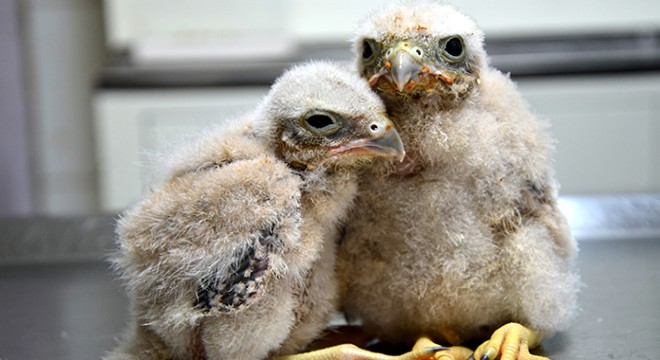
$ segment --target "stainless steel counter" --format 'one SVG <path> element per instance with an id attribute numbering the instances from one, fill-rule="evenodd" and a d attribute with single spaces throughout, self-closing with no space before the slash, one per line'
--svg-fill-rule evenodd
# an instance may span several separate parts
<path id="1" fill-rule="evenodd" d="M 108 223 L 113 217 L 100 217 L 90 223 L 79 219 L 72 222 L 78 226 L 87 224 L 82 237 L 91 236 L 98 230 L 96 243 L 101 249 L 81 246 L 56 246 L 48 249 L 82 249 L 87 256 L 57 256 L 52 259 L 39 255 L 30 255 L 40 247 L 32 243 L 31 247 L 10 246 L 8 236 L 19 239 L 32 230 L 31 238 L 37 236 L 35 228 L 46 231 L 50 228 L 64 230 L 72 227 L 62 225 L 62 221 L 52 221 L 50 226 L 32 224 L 28 221 L 0 222 L 0 248 L 3 252 L 0 262 L 0 360 L 96 359 L 112 348 L 128 318 L 128 303 L 104 260 L 112 233 Z M 582 310 L 574 326 L 567 332 L 559 334 L 544 343 L 540 352 L 554 359 L 656 359 L 660 357 L 660 236 L 655 225 L 660 218 L 660 196 L 625 201 L 626 208 L 634 208 L 633 213 L 640 210 L 635 204 L 643 207 L 642 222 L 634 223 L 632 230 L 645 226 L 644 231 L 632 232 L 626 237 L 619 226 L 617 231 L 595 237 L 586 236 L 590 227 L 600 227 L 596 221 L 572 221 L 573 227 L 581 234 L 579 262 L 584 286 L 580 296 Z M 607 206 L 598 206 L 598 201 L 574 198 L 566 206 L 576 212 L 589 209 L 589 214 L 616 214 L 613 208 L 616 201 L 606 201 Z M 21 258 L 13 259 L 6 251 L 24 251 Z M 606 216 L 594 216 L 610 224 L 617 222 Z M 50 237 L 56 236 L 57 232 L 50 231 Z M 24 239 L 21 244 L 31 243 Z M 607 228 L 604 222 L 600 228 Z"/>
<path id="2" fill-rule="evenodd" d="M 58 359 L 65 360 L 99 359 L 101 355 L 113 347 L 116 338 L 121 332 L 128 318 L 128 304 L 120 289 L 120 285 L 114 281 L 107 265 L 101 261 L 67 261 L 69 262 L 21 264 L 0 266 L 0 360 L 37 360 Z"/>
<path id="3" fill-rule="evenodd" d="M 568 332 L 560 334 L 550 339 L 543 344 L 544 353 L 554 359 L 659 359 L 660 352 L 660 238 L 629 240 L 591 241 L 581 243 L 580 264 L 582 279 L 585 284 L 580 296 L 580 300 L 582 311 L 573 327 Z"/>

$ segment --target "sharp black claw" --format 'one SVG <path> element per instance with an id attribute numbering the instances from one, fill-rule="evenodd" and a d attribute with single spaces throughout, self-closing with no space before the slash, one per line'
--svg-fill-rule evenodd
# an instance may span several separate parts
<path id="1" fill-rule="evenodd" d="M 488 355 L 484 355 L 479 359 L 482 360 L 490 360 L 489 356 Z"/>
<path id="2" fill-rule="evenodd" d="M 471 356 L 467 359 L 470 360 L 476 360 L 474 358 L 474 354 L 470 355 Z"/>
<path id="3" fill-rule="evenodd" d="M 437 346 L 430 348 L 430 351 L 434 353 L 437 352 L 445 350 L 449 350 L 450 349 L 449 347 L 441 346 Z"/>

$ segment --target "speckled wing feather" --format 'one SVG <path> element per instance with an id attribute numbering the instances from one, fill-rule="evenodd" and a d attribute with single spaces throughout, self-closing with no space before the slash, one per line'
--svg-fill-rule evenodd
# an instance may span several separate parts
<path id="1" fill-rule="evenodd" d="M 242 251 L 235 255 L 238 260 L 229 268 L 230 274 L 223 279 L 216 277 L 204 279 L 202 284 L 198 290 L 197 306 L 206 311 L 230 312 L 244 309 L 259 299 L 270 276 L 269 268 L 270 264 L 269 252 L 276 248 L 281 248 L 282 242 L 278 233 L 279 227 L 276 223 L 269 227 L 260 231 L 258 237 L 246 251 Z"/>

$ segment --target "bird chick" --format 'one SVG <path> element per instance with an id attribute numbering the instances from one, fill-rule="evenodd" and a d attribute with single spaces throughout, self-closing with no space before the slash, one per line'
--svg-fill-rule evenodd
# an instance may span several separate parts
<path id="1" fill-rule="evenodd" d="M 343 289 L 343 306 L 348 316 L 362 320 L 365 331 L 389 343 L 411 342 L 420 336 L 452 344 L 486 340 L 474 355 L 476 359 L 525 358 L 528 349 L 570 324 L 576 313 L 579 278 L 574 264 L 578 248 L 557 205 L 557 186 L 552 165 L 553 139 L 547 134 L 548 123 L 534 116 L 509 77 L 488 66 L 482 32 L 473 21 L 449 5 L 426 0 L 393 4 L 370 16 L 359 26 L 354 42 L 358 71 L 385 102 L 389 115 L 397 124 L 408 155 L 400 165 L 385 161 L 367 170 L 360 183 L 360 194 L 346 227 L 346 233 L 339 255 L 338 266 Z M 465 355 L 449 351 L 447 355 L 458 359 Z"/>
<path id="2" fill-rule="evenodd" d="M 123 342 L 105 359 L 259 359 L 299 351 L 322 330 L 338 303 L 335 272 L 337 230 L 357 194 L 356 169 L 369 163 L 373 157 L 403 157 L 402 143 L 380 100 L 358 76 L 330 63 L 318 62 L 296 67 L 281 76 L 256 111 L 225 126 L 185 151 L 172 161 L 169 179 L 122 216 L 117 225 L 119 251 L 114 261 L 132 303 L 132 322 Z"/>

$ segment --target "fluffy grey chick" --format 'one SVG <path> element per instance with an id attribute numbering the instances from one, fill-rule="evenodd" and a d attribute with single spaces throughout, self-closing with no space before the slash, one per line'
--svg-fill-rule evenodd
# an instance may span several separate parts
<path id="1" fill-rule="evenodd" d="M 290 70 L 280 77 L 256 111 L 226 126 L 181 154 L 170 166 L 172 170 L 169 179 L 121 217 L 117 227 L 119 251 L 114 260 L 132 303 L 133 319 L 125 339 L 106 359 L 258 359 L 299 351 L 320 333 L 338 303 L 334 269 L 338 228 L 356 195 L 356 168 L 366 164 L 374 157 L 403 157 L 402 143 L 380 100 L 358 76 L 329 63 L 311 63 Z"/>
<path id="2" fill-rule="evenodd" d="M 349 316 L 363 320 L 366 331 L 388 342 L 412 342 L 417 336 L 428 336 L 435 341 L 455 344 L 488 340 L 475 353 L 476 358 L 492 359 L 500 354 L 503 359 L 523 358 L 544 339 L 569 326 L 576 313 L 579 278 L 574 265 L 577 248 L 556 202 L 557 188 L 552 163 L 553 140 L 547 133 L 547 123 L 534 116 L 509 77 L 490 67 L 483 45 L 483 34 L 474 22 L 449 5 L 427 1 L 397 3 L 369 16 L 358 28 L 355 43 L 358 70 L 385 102 L 390 116 L 397 124 L 406 149 L 406 159 L 400 164 L 385 162 L 362 177 L 360 196 L 348 223 L 338 263 L 345 292 L 344 309 Z M 465 357 L 464 352 L 450 353 L 457 358 Z"/>

